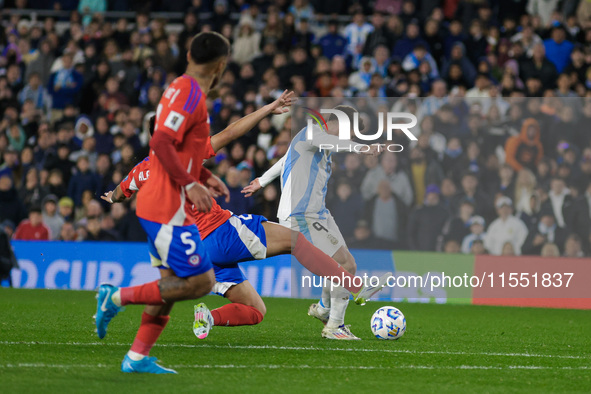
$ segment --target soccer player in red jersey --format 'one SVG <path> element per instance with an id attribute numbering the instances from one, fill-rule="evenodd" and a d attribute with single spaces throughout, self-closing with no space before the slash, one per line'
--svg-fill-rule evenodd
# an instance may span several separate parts
<path id="1" fill-rule="evenodd" d="M 176 373 L 157 364 L 155 359 L 147 355 L 169 320 L 169 313 L 175 301 L 196 299 L 210 292 L 215 282 L 212 265 L 192 215 L 192 207 L 199 212 L 209 212 L 212 206 L 212 198 L 205 184 L 219 192 L 224 192 L 225 186 L 207 170 L 201 167 L 206 154 L 206 142 L 209 136 L 209 118 L 205 102 L 207 93 L 217 85 L 225 68 L 230 48 L 228 40 L 217 32 L 207 32 L 196 35 L 191 42 L 187 57 L 188 65 L 185 74 L 173 81 L 165 91 L 157 108 L 155 133 L 150 143 L 150 181 L 138 194 L 137 214 L 147 235 L 153 264 L 161 265 L 161 279 L 143 285 L 124 288 L 119 288 L 109 285 L 101 285 L 97 297 L 96 327 L 99 338 L 105 337 L 109 321 L 127 304 L 139 304 L 160 306 L 157 316 L 144 312 L 140 329 L 130 350 L 123 360 L 121 367 L 122 372 Z M 198 323 L 208 328 L 213 323 L 204 316 Z"/>

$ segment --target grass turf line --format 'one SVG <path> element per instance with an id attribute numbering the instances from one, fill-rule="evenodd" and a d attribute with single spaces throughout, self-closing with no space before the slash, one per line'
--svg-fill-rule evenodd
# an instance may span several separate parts
<path id="1" fill-rule="evenodd" d="M 215 327 L 207 339 L 201 342 L 192 335 L 192 301 L 176 304 L 170 323 L 152 352 L 166 366 L 178 368 L 179 376 L 128 375 L 119 372 L 120 363 L 137 330 L 142 307 L 133 305 L 112 320 L 107 337 L 101 341 L 96 337 L 92 317 L 96 304 L 93 292 L 0 289 L 0 378 L 3 392 L 171 392 L 321 392 L 365 392 L 377 390 L 411 392 L 591 392 L 591 334 L 591 311 L 397 303 L 407 318 L 408 332 L 398 341 L 382 341 L 374 339 L 368 326 L 371 315 L 382 303 L 369 303 L 363 307 L 352 305 L 348 309 L 347 322 L 362 341 L 328 341 L 320 337 L 321 323 L 305 315 L 310 300 L 265 299 L 269 311 L 261 325 L 251 327 Z M 209 296 L 204 300 L 212 309 L 226 302 L 221 297 Z"/>

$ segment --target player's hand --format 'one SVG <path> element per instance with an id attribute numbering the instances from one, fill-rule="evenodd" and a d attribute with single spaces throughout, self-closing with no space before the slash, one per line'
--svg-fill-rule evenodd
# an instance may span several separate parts
<path id="1" fill-rule="evenodd" d="M 110 192 L 105 192 L 104 195 L 101 196 L 101 200 L 102 199 L 112 204 L 114 201 L 112 200 L 113 192 L 114 191 L 108 191 Z"/>
<path id="2" fill-rule="evenodd" d="M 289 111 L 289 107 L 297 100 L 293 97 L 294 93 L 293 91 L 288 92 L 287 88 L 281 95 L 278 99 L 268 105 L 270 109 L 272 114 L 281 114 L 285 113 Z"/>
<path id="3" fill-rule="evenodd" d="M 210 212 L 212 205 L 211 196 L 207 188 L 198 183 L 186 191 L 187 196 L 194 205 L 195 209 L 200 212 Z"/>
<path id="4" fill-rule="evenodd" d="M 218 177 L 212 174 L 207 180 L 206 185 L 211 195 L 215 198 L 221 196 L 225 196 L 225 201 L 226 203 L 230 202 L 230 195 L 229 190 L 223 181 Z"/>
<path id="5" fill-rule="evenodd" d="M 259 178 L 255 178 L 250 184 L 242 189 L 241 193 L 245 194 L 245 197 L 250 197 L 259 190 L 261 189 Z"/>

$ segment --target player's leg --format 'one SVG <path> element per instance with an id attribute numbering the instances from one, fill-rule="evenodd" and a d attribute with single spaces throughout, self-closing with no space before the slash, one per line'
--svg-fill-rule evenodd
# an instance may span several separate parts
<path id="1" fill-rule="evenodd" d="M 300 232 L 290 229 L 278 224 L 265 221 L 262 225 L 264 226 L 267 244 L 267 257 L 283 254 L 291 254 L 307 269 L 314 274 L 325 277 L 337 277 L 343 279 L 344 287 L 353 293 L 357 293 L 363 286 L 356 286 L 353 279 L 355 276 L 343 268 L 332 258 L 314 245 Z"/>
<path id="2" fill-rule="evenodd" d="M 211 310 L 212 321 L 214 326 L 232 326 L 255 325 L 261 322 L 266 312 L 266 308 L 262 299 L 244 276 L 237 263 L 221 266 L 214 263 L 214 269 L 217 282 L 211 291 L 226 298 L 232 302 L 219 308 Z M 195 321 L 197 322 L 206 307 L 203 303 L 195 306 Z M 194 329 L 195 336 L 200 339 L 206 338 L 199 329 Z"/>
<path id="3" fill-rule="evenodd" d="M 150 350 L 156 342 L 169 321 L 169 314 L 173 307 L 174 303 L 169 303 L 162 305 L 146 305 L 141 318 L 141 323 L 133 343 L 130 349 L 122 362 L 121 369 L 124 372 L 142 372 L 165 373 L 175 373 L 175 371 L 158 365 L 154 359 L 149 357 Z M 174 275 L 173 270 L 164 269 L 160 270 L 162 278 Z"/>
<path id="4" fill-rule="evenodd" d="M 323 287 L 323 295 L 330 294 L 330 302 L 328 308 L 322 299 L 317 303 L 313 304 L 309 307 L 308 314 L 322 321 L 325 325 L 322 331 L 322 336 L 329 339 L 350 340 L 358 340 L 359 338 L 352 334 L 348 327 L 344 323 L 344 319 L 350 296 L 349 292 L 341 286 L 329 283 Z M 353 257 L 347 249 L 343 238 L 331 215 L 325 219 L 298 218 L 298 225 L 304 233 L 308 234 L 310 239 L 313 244 L 336 261 L 345 269 L 353 275 L 356 271 L 356 265 Z"/>
<path id="5" fill-rule="evenodd" d="M 225 305 L 211 311 L 214 321 L 214 325 L 219 326 L 231 326 L 256 325 L 262 321 L 266 312 L 266 307 L 264 302 L 249 281 L 245 280 L 243 282 L 231 286 L 224 292 L 223 296 L 228 299 L 231 303 Z"/>

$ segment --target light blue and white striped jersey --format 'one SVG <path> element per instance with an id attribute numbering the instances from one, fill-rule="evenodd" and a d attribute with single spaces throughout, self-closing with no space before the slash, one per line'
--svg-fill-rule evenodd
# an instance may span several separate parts
<path id="1" fill-rule="evenodd" d="M 314 124 L 312 131 L 312 139 L 307 139 L 307 127 L 303 128 L 293 139 L 285 156 L 280 159 L 273 167 L 260 177 L 259 182 L 263 188 L 280 174 L 282 192 L 277 215 L 279 219 L 284 220 L 291 216 L 301 215 L 312 218 L 325 219 L 329 212 L 325 205 L 327 186 L 331 173 L 331 154 L 337 150 L 345 151 L 352 148 L 355 144 L 349 140 L 341 140 L 336 136 L 326 133 Z M 322 146 L 322 150 L 318 147 Z"/>

